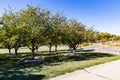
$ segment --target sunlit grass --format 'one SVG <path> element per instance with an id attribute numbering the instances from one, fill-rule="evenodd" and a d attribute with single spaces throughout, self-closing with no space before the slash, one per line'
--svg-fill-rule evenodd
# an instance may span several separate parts
<path id="1" fill-rule="evenodd" d="M 19 48 L 18 52 L 20 53 L 31 52 L 29 48 L 25 47 L 20 47 L 22 48 Z M 48 51 L 49 49 L 49 47 L 47 46 L 41 46 L 39 49 L 39 51 Z M 0 54 L 8 53 L 8 49 L 4 48 L 0 48 Z M 58 46 L 58 50 L 68 49 L 68 47 L 66 46 Z M 11 52 L 14 53 L 14 49 L 11 49 Z M 54 50 L 54 45 L 52 48 L 53 52 Z"/>

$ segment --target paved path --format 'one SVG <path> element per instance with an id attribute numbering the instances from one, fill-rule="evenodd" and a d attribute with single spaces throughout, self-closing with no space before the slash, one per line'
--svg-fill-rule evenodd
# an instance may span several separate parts
<path id="1" fill-rule="evenodd" d="M 118 61 L 109 62 L 104 64 L 102 64 L 95 66 L 83 69 L 84 70 L 80 70 L 69 73 L 59 76 L 58 76 L 54 78 L 48 79 L 51 80 L 120 80 L 120 60 L 116 60 Z"/>
<path id="2" fill-rule="evenodd" d="M 83 50 L 94 50 L 96 52 L 100 52 L 109 53 L 120 54 L 120 49 L 116 49 L 108 48 L 83 48 Z"/>

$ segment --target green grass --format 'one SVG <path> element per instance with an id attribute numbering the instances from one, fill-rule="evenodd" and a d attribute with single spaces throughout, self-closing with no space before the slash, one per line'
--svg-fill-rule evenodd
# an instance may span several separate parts
<path id="1" fill-rule="evenodd" d="M 31 52 L 29 48 L 25 47 L 20 47 L 22 48 L 19 48 L 18 52 L 20 53 Z M 39 51 L 48 51 L 49 49 L 49 47 L 45 46 L 41 46 L 39 49 Z M 8 49 L 4 48 L 0 48 L 0 54 L 8 53 Z M 66 46 L 58 46 L 58 50 L 68 49 L 68 47 Z M 14 53 L 14 49 L 11 49 L 11 52 Z M 52 50 L 54 50 L 54 46 L 53 45 Z"/>
<path id="2" fill-rule="evenodd" d="M 0 54 L 0 80 L 45 80 L 49 78 L 53 77 L 70 72 L 77 70 L 86 68 L 92 66 L 100 64 L 111 61 L 120 59 L 120 55 L 116 55 L 104 53 L 99 53 L 88 51 L 77 51 L 78 54 L 81 54 L 85 56 L 83 57 L 67 57 L 62 54 L 67 53 L 63 50 L 60 50 L 58 54 L 52 55 L 44 54 L 40 52 L 41 53 L 36 54 L 37 57 L 41 57 L 40 56 L 45 58 L 45 62 L 43 63 L 28 63 L 18 62 L 19 60 L 23 58 L 23 57 L 19 55 L 20 56 L 11 55 L 13 56 L 8 56 L 8 54 Z M 24 57 L 30 57 L 30 54 L 26 53 L 18 53 L 21 54 L 28 54 Z"/>

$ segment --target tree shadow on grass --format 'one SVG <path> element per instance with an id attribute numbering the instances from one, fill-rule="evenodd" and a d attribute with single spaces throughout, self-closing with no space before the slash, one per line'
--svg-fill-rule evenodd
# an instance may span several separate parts
<path id="1" fill-rule="evenodd" d="M 19 60 L 19 58 L 14 56 L 11 57 L 7 56 L 5 55 L 7 54 L 0 54 L 0 64 L 3 64 L 15 62 L 18 60 Z"/>
<path id="2" fill-rule="evenodd" d="M 46 77 L 44 76 L 46 75 L 40 75 L 42 74 L 37 75 L 32 73 L 36 71 L 35 70 L 39 72 L 41 67 L 40 68 L 38 64 L 34 65 L 36 64 L 33 65 L 33 63 L 31 67 L 31 65 L 26 63 L 27 64 L 23 63 L 25 64 L 16 63 L 18 64 L 11 64 L 0 66 L 0 80 L 41 80 Z M 35 66 L 39 67 L 39 68 L 38 70 Z M 26 69 L 27 67 L 27 71 Z"/>
<path id="3" fill-rule="evenodd" d="M 68 62 L 66 61 L 75 61 L 88 60 L 97 58 L 108 57 L 112 57 L 116 55 L 105 53 L 100 53 L 96 52 L 98 53 L 94 52 L 81 52 L 83 53 L 79 52 L 76 54 L 80 54 L 84 56 L 68 56 L 62 55 L 58 55 L 47 57 L 45 58 L 45 62 L 50 63 L 60 62 L 64 61 Z"/>
<path id="4" fill-rule="evenodd" d="M 88 59 L 100 58 L 105 57 L 111 57 L 115 56 L 115 55 L 107 53 L 94 52 L 90 52 L 86 53 L 79 53 L 85 56 L 87 60 Z"/>
<path id="5" fill-rule="evenodd" d="M 71 53 L 72 53 L 72 49 L 68 49 L 66 50 L 58 50 L 56 54 L 60 54 Z M 85 50 L 81 48 L 82 49 L 76 49 L 76 52 L 91 52 L 95 50 L 93 49 L 87 49 Z M 55 55 L 55 54 L 51 54 L 51 55 Z"/>
<path id="6" fill-rule="evenodd" d="M 20 71 L 2 71 L 4 72 L 0 73 L 0 80 L 41 80 L 46 77 L 44 76 L 46 75 L 39 75 L 31 74 Z"/>
<path id="7" fill-rule="evenodd" d="M 18 62 L 14 63 L 6 64 L 0 66 L 0 80 L 41 80 L 46 77 L 44 76 L 46 75 L 44 75 L 38 74 L 40 75 L 33 74 L 31 73 L 35 72 L 35 70 L 39 72 L 40 72 L 41 68 L 42 68 L 42 64 L 38 63 L 27 63 Z"/>

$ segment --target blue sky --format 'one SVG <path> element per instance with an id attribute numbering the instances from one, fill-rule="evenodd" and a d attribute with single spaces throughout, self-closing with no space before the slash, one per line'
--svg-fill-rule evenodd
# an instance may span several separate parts
<path id="1" fill-rule="evenodd" d="M 84 24 L 89 27 L 94 26 L 94 28 L 98 30 L 98 31 L 107 32 L 114 34 L 120 35 L 120 0 L 0 0 L 0 16 L 2 16 L 3 11 L 4 13 L 4 8 L 8 8 L 8 5 L 12 7 L 17 9 L 26 8 L 26 4 L 31 4 L 35 6 L 40 5 L 43 7 L 48 9 L 51 10 L 52 13 L 61 12 L 63 12 L 64 15 L 67 16 L 68 19 L 73 18 L 75 18 L 80 22 Z"/>

